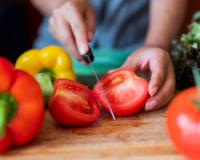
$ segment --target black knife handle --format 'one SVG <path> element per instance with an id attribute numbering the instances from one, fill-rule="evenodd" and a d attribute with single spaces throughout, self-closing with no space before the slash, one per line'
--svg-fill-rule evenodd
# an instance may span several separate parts
<path id="1" fill-rule="evenodd" d="M 89 46 L 89 51 L 85 54 L 82 56 L 84 61 L 85 62 L 89 64 L 91 60 L 91 63 L 94 61 L 94 57 L 91 49 Z M 90 59 L 90 60 L 88 59 L 89 57 Z"/>

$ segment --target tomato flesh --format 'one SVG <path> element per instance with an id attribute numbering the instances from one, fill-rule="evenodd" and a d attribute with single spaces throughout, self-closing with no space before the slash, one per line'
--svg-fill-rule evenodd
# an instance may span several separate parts
<path id="1" fill-rule="evenodd" d="M 100 80 L 100 82 L 95 85 L 93 91 L 95 95 L 95 96 L 101 103 L 106 110 L 109 111 L 108 104 L 105 98 L 105 95 L 108 100 L 111 107 L 116 116 L 128 116 L 140 110 L 144 105 L 149 96 L 148 91 L 148 85 L 147 81 L 139 77 L 130 69 L 118 69 L 108 74 Z"/>
<path id="2" fill-rule="evenodd" d="M 192 88 L 187 89 L 178 94 L 171 102 L 169 105 L 167 112 L 167 125 L 169 134 L 172 140 L 176 147 L 179 151 L 190 159 L 195 160 L 199 160 L 200 158 L 200 111 L 195 104 L 197 92 L 197 88 L 196 87 L 192 87 Z"/>
<path id="3" fill-rule="evenodd" d="M 60 79 L 55 82 L 54 87 L 54 93 L 50 101 L 49 106 L 49 110 L 53 118 L 59 123 L 65 125 L 73 126 L 84 125 L 91 123 L 98 119 L 100 115 L 100 109 L 98 104 L 92 92 L 85 86 L 77 82 L 65 79 Z"/>

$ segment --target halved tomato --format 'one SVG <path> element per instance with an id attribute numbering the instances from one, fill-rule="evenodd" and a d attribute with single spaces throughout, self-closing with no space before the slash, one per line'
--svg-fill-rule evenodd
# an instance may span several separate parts
<path id="1" fill-rule="evenodd" d="M 100 115 L 100 108 L 91 90 L 90 90 L 85 86 L 77 82 L 65 79 L 58 79 L 54 84 L 54 91 L 53 95 L 50 100 L 49 105 L 49 109 L 50 113 L 55 120 L 59 123 L 63 125 L 75 126 L 84 125 L 91 123 L 98 119 Z"/>
<path id="2" fill-rule="evenodd" d="M 93 89 L 93 92 L 95 96 L 101 103 L 105 109 L 109 112 L 108 103 L 108 101 L 113 111 L 116 116 L 128 116 L 140 110 L 144 105 L 149 96 L 148 91 L 148 85 L 147 81 L 142 78 L 138 77 L 131 69 L 119 69 L 109 73 L 100 80 L 100 82 L 95 85 Z M 101 93 L 103 89 L 105 95 Z M 106 96 L 107 100 L 105 98 Z"/>

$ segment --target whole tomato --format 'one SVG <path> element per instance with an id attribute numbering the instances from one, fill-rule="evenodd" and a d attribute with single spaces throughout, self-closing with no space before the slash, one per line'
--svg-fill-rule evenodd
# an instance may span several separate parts
<path id="1" fill-rule="evenodd" d="M 181 92 L 173 99 L 169 105 L 169 107 L 167 113 L 167 125 L 169 134 L 173 142 L 178 150 L 183 154 L 190 159 L 195 160 L 200 160 L 200 100 L 198 96 L 197 95 L 197 87 L 192 87 Z"/>

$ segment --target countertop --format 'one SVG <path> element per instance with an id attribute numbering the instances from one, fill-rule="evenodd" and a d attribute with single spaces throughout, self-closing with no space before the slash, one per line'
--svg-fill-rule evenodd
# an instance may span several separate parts
<path id="1" fill-rule="evenodd" d="M 100 159 L 105 160 L 109 159 L 114 160 L 121 160 L 125 159 L 136 160 L 183 160 L 184 158 L 179 154 L 177 152 L 173 146 L 167 134 L 166 125 L 166 119 L 165 114 L 166 108 L 165 108 L 151 112 L 141 112 L 130 117 L 117 118 L 114 122 L 109 116 L 105 114 L 97 121 L 91 125 L 84 127 L 75 128 L 67 127 L 62 127 L 56 124 L 47 111 L 46 115 L 46 119 L 41 131 L 35 140 L 30 144 L 21 148 L 15 148 L 0 156 L 0 160 L 62 160 L 83 159 L 87 160 L 91 159 L 93 160 Z"/>

